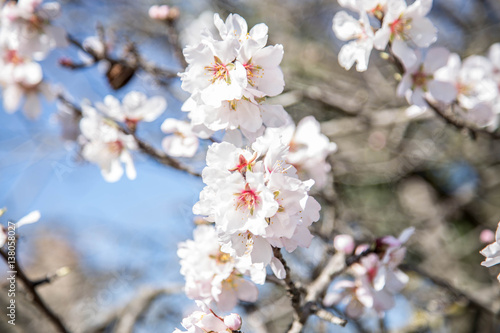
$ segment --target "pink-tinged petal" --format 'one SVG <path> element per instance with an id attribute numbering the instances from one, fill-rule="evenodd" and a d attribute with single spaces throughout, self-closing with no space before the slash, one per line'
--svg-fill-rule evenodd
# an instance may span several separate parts
<path id="1" fill-rule="evenodd" d="M 346 315 L 350 317 L 355 319 L 360 317 L 364 312 L 365 308 L 363 304 L 356 299 L 352 299 L 348 304 L 346 307 L 345 312 L 346 310 Z"/>
<path id="2" fill-rule="evenodd" d="M 255 284 L 242 278 L 236 282 L 236 291 L 238 298 L 239 299 L 243 301 L 249 302 L 253 302 L 257 301 L 258 297 L 258 290 Z"/>
<path id="3" fill-rule="evenodd" d="M 500 221 L 497 226 L 497 229 L 495 234 L 495 238 L 498 243 L 500 243 Z"/>
<path id="4" fill-rule="evenodd" d="M 412 24 L 412 28 L 408 32 L 410 39 L 419 47 L 423 48 L 428 47 L 432 44 L 437 40 L 437 29 L 429 19 L 424 17 L 419 18 L 415 18 Z"/>
<path id="5" fill-rule="evenodd" d="M 127 177 L 131 180 L 135 179 L 137 175 L 136 171 L 131 154 L 127 151 L 123 151 L 121 155 L 120 156 L 120 161 L 124 163 Z"/>
<path id="6" fill-rule="evenodd" d="M 354 240 L 352 236 L 347 234 L 342 234 L 336 236 L 333 243 L 334 247 L 337 251 L 343 252 L 347 254 L 351 254 L 354 250 L 355 246 L 355 244 Z"/>
<path id="7" fill-rule="evenodd" d="M 398 85 L 397 90 L 397 95 L 400 96 L 405 96 L 406 92 L 410 90 L 411 90 L 412 85 L 413 83 L 411 75 L 411 73 L 406 72 L 408 73 L 405 73 L 402 79 Z"/>
<path id="8" fill-rule="evenodd" d="M 419 58 L 417 54 L 407 45 L 407 43 L 397 38 L 392 42 L 392 50 L 395 55 L 400 59 L 404 66 L 408 71 L 413 71 L 411 70 L 418 62 Z"/>
<path id="9" fill-rule="evenodd" d="M 286 272 L 284 267 L 280 260 L 275 257 L 273 257 L 270 263 L 270 266 L 272 270 L 276 277 L 280 279 L 284 279 L 286 276 Z"/>
<path id="10" fill-rule="evenodd" d="M 425 16 L 428 14 L 432 7 L 433 0 L 416 0 L 413 4 L 408 7 L 406 11 L 406 15 L 409 17 L 416 18 Z"/>
<path id="11" fill-rule="evenodd" d="M 341 11 L 334 15 L 333 21 L 332 28 L 336 36 L 341 40 L 346 41 L 357 38 L 357 36 L 363 34 L 363 29 L 359 21 L 344 11 Z"/>
<path id="12" fill-rule="evenodd" d="M 425 60 L 423 66 L 426 73 L 434 73 L 438 69 L 447 65 L 450 54 L 449 50 L 443 47 L 433 47 L 427 52 Z"/>
<path id="13" fill-rule="evenodd" d="M 454 85 L 448 82 L 433 80 L 428 83 L 428 88 L 430 93 L 435 99 L 443 102 L 449 104 L 456 99 L 457 91 Z"/>
<path id="14" fill-rule="evenodd" d="M 271 260 L 273 253 L 272 255 L 272 250 L 271 246 L 268 241 L 261 237 L 255 236 L 254 235 L 253 241 L 254 241 L 252 250 L 251 254 L 252 260 L 253 261 L 251 262 L 268 264 Z"/>
<path id="15" fill-rule="evenodd" d="M 413 227 L 409 227 L 402 231 L 398 238 L 398 239 L 401 245 L 402 244 L 406 243 L 409 239 L 414 233 L 415 232 L 415 228 Z"/>
<path id="16" fill-rule="evenodd" d="M 386 47 L 389 41 L 391 33 L 390 29 L 386 26 L 384 26 L 376 32 L 374 36 L 373 43 L 374 47 L 379 50 L 385 50 Z"/>
<path id="17" fill-rule="evenodd" d="M 38 118 L 41 112 L 41 106 L 40 101 L 36 93 L 35 92 L 31 92 L 26 95 L 26 100 L 23 107 L 24 112 L 28 118 L 33 119 L 34 119 Z"/>
<path id="18" fill-rule="evenodd" d="M 353 41 L 343 46 L 338 55 L 339 64 L 347 70 L 349 70 L 356 61 L 356 70 L 360 72 L 367 70 L 370 54 L 373 46 L 372 41 L 367 39 L 368 40 Z"/>
<path id="19" fill-rule="evenodd" d="M 145 110 L 145 112 L 141 112 L 145 115 L 144 116 L 142 120 L 147 122 L 151 122 L 155 120 L 164 112 L 167 105 L 166 99 L 160 96 L 154 96 L 150 98 L 149 98 L 145 105 L 140 108 Z"/>
<path id="20" fill-rule="evenodd" d="M 492 45 L 491 45 L 489 49 L 488 56 L 490 60 L 494 65 L 496 68 L 500 68 L 500 43 L 496 43 Z"/>
<path id="21" fill-rule="evenodd" d="M 101 169 L 101 173 L 104 179 L 108 182 L 115 182 L 119 180 L 122 176 L 124 171 L 119 160 L 116 159 L 112 161 L 111 162 L 108 168 L 105 168 Z"/>

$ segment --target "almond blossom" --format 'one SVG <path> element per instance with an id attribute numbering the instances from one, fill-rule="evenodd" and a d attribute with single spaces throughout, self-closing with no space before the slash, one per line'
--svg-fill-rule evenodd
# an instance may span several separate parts
<path id="1" fill-rule="evenodd" d="M 347 70 L 349 70 L 356 61 L 356 70 L 360 72 L 367 71 L 370 54 L 373 47 L 373 42 L 374 34 L 366 12 L 360 8 L 358 8 L 360 18 L 357 20 L 344 11 L 339 12 L 334 16 L 332 29 L 339 40 L 347 41 L 355 39 L 342 47 L 338 55 L 339 64 Z"/>
<path id="2" fill-rule="evenodd" d="M 337 145 L 329 140 L 321 131 L 319 122 L 312 116 L 308 116 L 299 121 L 296 127 L 290 116 L 286 116 L 286 125 L 275 129 L 273 128 L 267 129 L 263 137 L 256 145 L 261 151 L 265 152 L 270 145 L 275 141 L 279 141 L 286 145 L 290 146 L 286 159 L 287 163 L 293 165 L 301 178 L 305 179 L 312 178 L 315 182 L 316 188 L 322 188 L 326 185 L 328 178 L 328 174 L 331 169 L 330 165 L 326 160 L 329 155 L 337 150 Z"/>
<path id="3" fill-rule="evenodd" d="M 273 256 L 272 247 L 284 248 L 290 252 L 295 250 L 297 246 L 308 247 L 312 238 L 308 228 L 311 224 L 319 219 L 319 204 L 307 194 L 314 182 L 310 180 L 303 182 L 298 179 L 294 167 L 284 162 L 289 148 L 277 140 L 265 153 L 257 149 L 263 146 L 258 139 L 251 150 L 238 148 L 226 142 L 212 144 L 207 153 L 207 166 L 203 171 L 203 180 L 207 185 L 200 194 L 200 200 L 193 208 L 193 213 L 205 216 L 208 221 L 215 222 L 219 235 L 222 251 L 237 257 L 249 255 L 253 263 L 263 264 L 262 269 L 269 264 L 278 277 L 284 277 L 284 270 L 280 262 Z"/>
<path id="4" fill-rule="evenodd" d="M 203 125 L 212 131 L 241 129 L 244 135 L 257 132 L 263 126 L 279 126 L 284 124 L 284 111 L 282 107 L 275 106 L 269 107 L 263 103 L 266 96 L 275 96 L 283 91 L 284 83 L 283 75 L 279 65 L 283 56 L 283 49 L 282 45 L 266 46 L 267 40 L 267 26 L 263 24 L 258 24 L 249 31 L 245 20 L 237 14 L 230 14 L 225 22 L 216 13 L 213 20 L 218 32 L 212 33 L 206 29 L 201 40 L 196 44 L 187 46 L 183 51 L 188 65 L 185 72 L 180 74 L 183 89 L 190 93 L 191 97 L 183 105 L 182 110 L 188 112 L 194 126 Z M 280 122 L 274 121 L 281 118 Z"/>
<path id="5" fill-rule="evenodd" d="M 258 291 L 255 285 L 251 282 L 243 278 L 243 274 L 248 272 L 248 260 L 231 257 L 228 253 L 221 252 L 220 246 L 218 242 L 217 233 L 214 226 L 206 225 L 200 225 L 193 231 L 193 239 L 179 244 L 178 255 L 181 260 L 181 273 L 186 279 L 185 291 L 187 296 L 192 299 L 200 300 L 209 306 L 212 302 L 216 303 L 218 309 L 222 311 L 229 311 L 234 308 L 239 300 L 250 302 L 256 302 L 258 295 Z"/>
<path id="6" fill-rule="evenodd" d="M 4 108 L 8 113 L 12 113 L 18 110 L 21 106 L 29 118 L 35 118 L 39 116 L 41 109 L 39 98 L 42 94 L 48 101 L 53 99 L 54 95 L 48 85 L 42 82 L 43 76 L 41 66 L 37 63 L 21 57 L 18 55 L 17 51 L 10 50 L 4 52 L 0 64 L 0 83 L 3 88 L 3 102 Z M 24 98 L 24 104 L 21 103 Z"/>
<path id="7" fill-rule="evenodd" d="M 173 333 L 204 333 L 208 332 L 215 333 L 222 333 L 235 332 L 241 330 L 242 321 L 240 316 L 235 313 L 230 314 L 224 317 L 221 317 L 216 314 L 209 308 L 201 302 L 197 301 L 197 304 L 201 311 L 195 311 L 187 317 L 182 320 L 182 326 L 188 331 L 182 331 L 179 329 L 175 329 Z"/>
<path id="8" fill-rule="evenodd" d="M 162 124 L 160 129 L 167 134 L 172 134 L 162 139 L 162 148 L 168 155 L 176 157 L 193 157 L 195 154 L 199 146 L 199 140 L 198 135 L 194 133 L 191 125 L 187 122 L 171 118 L 167 118 Z"/>
<path id="9" fill-rule="evenodd" d="M 125 134 L 119 130 L 115 123 L 102 117 L 95 109 L 88 105 L 82 105 L 83 117 L 80 122 L 80 127 L 83 142 L 82 155 L 88 161 L 98 164 L 105 180 L 109 182 L 115 182 L 119 180 L 123 174 L 124 171 L 121 163 L 125 164 L 125 169 L 127 177 L 132 180 L 136 178 L 136 172 L 130 151 L 137 149 L 137 144 L 133 136 Z"/>
<path id="10" fill-rule="evenodd" d="M 435 74 L 436 78 L 454 84 L 457 91 L 457 100 L 459 108 L 456 109 L 460 116 L 465 119 L 482 127 L 488 126 L 494 122 L 497 116 L 494 110 L 494 105 L 498 95 L 498 87 L 492 76 L 494 69 L 492 64 L 487 57 L 475 55 L 469 57 L 462 63 L 458 54 L 451 54 L 446 66 L 438 70 Z"/>
<path id="11" fill-rule="evenodd" d="M 18 1 L 9 1 L 3 8 L 1 14 L 0 45 L 9 49 L 15 50 L 23 56 L 39 60 L 43 60 L 51 49 L 58 47 L 62 47 L 67 45 L 67 41 L 65 31 L 61 28 L 53 26 L 49 23 L 60 14 L 60 5 L 55 2 L 50 2 L 42 5 L 42 0 L 20 0 Z"/>
<path id="12" fill-rule="evenodd" d="M 435 72 L 446 65 L 448 61 L 449 53 L 447 49 L 440 47 L 436 47 L 428 50 L 424 57 L 421 51 L 417 50 L 415 54 L 416 61 L 410 64 L 404 62 L 405 68 L 405 72 L 397 89 L 398 96 L 405 96 L 408 102 L 422 108 L 427 107 L 426 99 L 433 99 L 449 105 L 457 96 L 457 91 L 452 83 L 441 80 L 434 77 Z"/>
<path id="13" fill-rule="evenodd" d="M 159 96 L 154 96 L 149 98 L 143 93 L 136 91 L 129 92 L 123 99 L 122 103 L 112 95 L 107 95 L 104 99 L 104 103 L 96 103 L 97 109 L 112 119 L 117 121 L 126 123 L 129 128 L 135 129 L 139 121 L 151 122 L 157 119 L 165 110 L 167 103 L 163 97 Z"/>
<path id="14" fill-rule="evenodd" d="M 482 266 L 489 267 L 496 265 L 500 262 L 500 223 L 499 221 L 495 235 L 495 241 L 480 251 L 480 252 L 486 259 L 482 262 L 481 263 Z M 500 273 L 497 277 L 500 283 Z"/>
<path id="15" fill-rule="evenodd" d="M 436 41 L 437 37 L 437 30 L 431 21 L 426 17 L 432 6 L 432 0 L 417 0 L 408 7 L 405 0 L 387 0 L 387 9 L 384 14 L 381 28 L 375 33 L 374 40 L 374 47 L 380 50 L 384 50 L 389 42 L 392 50 L 394 54 L 409 66 L 411 66 L 417 62 L 417 57 L 408 44 L 410 42 L 414 43 L 417 47 L 426 48 Z"/>
<path id="16" fill-rule="evenodd" d="M 406 253 L 406 249 L 403 245 L 414 232 L 414 228 L 409 228 L 404 230 L 398 238 L 391 236 L 387 236 L 377 239 L 373 248 L 366 244 L 359 245 L 355 251 L 355 255 L 360 256 L 359 260 L 349 267 L 349 272 L 354 278 L 354 280 L 340 280 L 333 285 L 333 291 L 328 293 L 325 297 L 323 302 L 326 307 L 343 302 L 347 304 L 346 310 L 346 314 L 353 318 L 358 318 L 364 313 L 365 309 L 373 309 L 380 316 L 395 305 L 393 295 L 401 291 L 409 280 L 408 276 L 397 268 L 403 260 Z M 341 243 L 339 239 L 336 243 Z"/>

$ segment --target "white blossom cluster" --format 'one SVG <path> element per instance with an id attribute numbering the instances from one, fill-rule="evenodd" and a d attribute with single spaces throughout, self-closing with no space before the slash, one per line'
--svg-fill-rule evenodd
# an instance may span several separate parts
<path id="1" fill-rule="evenodd" d="M 487 127 L 493 131 L 497 126 L 500 107 L 498 86 L 500 81 L 497 74 L 500 63 L 500 44 L 495 44 L 490 49 L 488 57 L 474 55 L 468 58 L 462 63 L 459 56 L 442 47 L 429 48 L 437 39 L 437 29 L 426 16 L 432 7 L 432 0 L 417 0 L 408 6 L 405 0 L 339 0 L 339 4 L 359 14 L 358 20 L 343 10 L 336 14 L 333 20 L 333 30 L 339 39 L 350 42 L 343 46 L 339 54 L 339 64 L 348 70 L 356 63 L 356 70 L 361 71 L 367 70 L 370 54 L 373 48 L 383 51 L 387 49 L 396 57 L 402 66 L 403 76 L 397 90 L 398 96 L 404 96 L 410 105 L 412 114 L 418 114 L 426 110 L 429 102 L 440 107 L 457 106 L 453 110 L 456 115 L 479 127 Z M 371 25 L 375 21 L 379 21 L 380 27 Z"/>
<path id="2" fill-rule="evenodd" d="M 43 4 L 41 0 L 7 1 L 2 8 L 0 14 L 0 85 L 3 90 L 3 105 L 5 110 L 10 113 L 17 111 L 21 106 L 24 98 L 23 110 L 29 118 L 36 118 L 41 110 L 39 95 L 43 94 L 47 99 L 51 99 L 55 96 L 50 90 L 49 86 L 43 82 L 43 75 L 41 66 L 35 61 L 42 61 L 53 48 L 67 45 L 64 29 L 50 25 L 51 21 L 59 15 L 60 7 L 58 3 L 54 2 Z"/>
<path id="3" fill-rule="evenodd" d="M 403 245 L 414 232 L 414 228 L 408 228 L 402 232 L 398 238 L 387 236 L 377 239 L 373 248 L 366 244 L 358 245 L 355 250 L 354 240 L 348 235 L 337 235 L 334 241 L 334 245 L 337 251 L 343 252 L 347 255 L 353 254 L 360 256 L 359 260 L 351 265 L 348 271 L 354 280 L 341 280 L 335 283 L 332 291 L 325 296 L 324 305 L 329 306 L 340 303 L 346 303 L 346 314 L 352 318 L 358 318 L 368 309 L 372 309 L 382 316 L 384 312 L 394 307 L 394 295 L 402 290 L 409 280 L 408 276 L 397 267 L 403 260 L 407 250 Z"/>
<path id="4" fill-rule="evenodd" d="M 196 311 L 191 314 L 182 320 L 182 326 L 188 331 L 181 331 L 180 329 L 176 329 L 173 333 L 224 333 L 239 332 L 242 325 L 241 317 L 237 313 L 232 313 L 226 316 L 221 317 L 216 314 L 201 301 L 197 301 L 197 304 L 201 311 Z"/>
<path id="5" fill-rule="evenodd" d="M 193 127 L 207 131 L 232 130 L 238 130 L 246 137 L 252 140 L 263 131 L 263 126 L 276 127 L 283 125 L 285 121 L 286 113 L 281 105 L 271 105 L 264 103 L 266 96 L 276 96 L 283 91 L 284 83 L 283 74 L 279 66 L 283 56 L 283 45 L 266 46 L 268 27 L 264 24 L 258 24 L 249 31 L 245 20 L 237 14 L 230 14 L 225 22 L 215 13 L 214 22 L 218 32 L 213 34 L 206 28 L 203 33 L 200 41 L 192 45 L 188 45 L 184 50 L 184 55 L 188 64 L 185 72 L 180 74 L 182 82 L 182 88 L 192 95 L 184 104 L 182 110 L 187 112 Z"/>
<path id="6" fill-rule="evenodd" d="M 228 311 L 240 301 L 256 301 L 258 294 L 255 284 L 263 284 L 266 279 L 266 269 L 268 265 L 278 278 L 283 279 L 286 275 L 284 265 L 274 254 L 274 249 L 284 249 L 291 253 L 298 247 L 308 247 L 313 237 L 308 229 L 311 224 L 319 219 L 320 204 L 308 194 L 316 179 L 320 188 L 326 184 L 330 166 L 326 161 L 327 156 L 336 150 L 336 146 L 320 133 L 319 123 L 312 117 L 305 118 L 296 127 L 282 106 L 264 104 L 266 97 L 281 94 L 285 83 L 279 65 L 284 54 L 282 45 L 267 46 L 267 25 L 258 23 L 249 32 L 244 18 L 231 13 L 224 23 L 216 13 L 214 19 L 217 30 L 212 32 L 205 28 L 201 39 L 183 49 L 189 67 L 181 74 L 182 88 L 191 94 L 182 109 L 189 112 L 190 124 L 168 119 L 162 126 L 163 132 L 175 134 L 163 140 L 164 148 L 179 152 L 177 157 L 190 150 L 201 133 L 206 138 L 216 131 L 225 130 L 223 142 L 213 143 L 208 149 L 205 168 L 201 174 L 206 185 L 200 194 L 200 200 L 193 206 L 193 212 L 204 217 L 211 226 L 199 225 L 194 232 L 194 239 L 179 244 L 178 254 L 181 260 L 181 272 L 186 278 L 185 292 L 188 296 L 207 305 L 215 304 L 219 310 Z M 245 141 L 250 145 L 243 148 Z"/>
<path id="7" fill-rule="evenodd" d="M 156 120 L 164 111 L 166 107 L 166 100 L 160 96 L 156 96 L 149 98 L 141 92 L 132 91 L 125 96 L 121 102 L 111 95 L 106 96 L 103 103 L 96 103 L 96 109 L 87 103 L 82 104 L 82 118 L 80 122 L 80 129 L 81 133 L 80 142 L 83 147 L 81 153 L 86 160 L 98 165 L 105 180 L 109 182 L 116 182 L 121 178 L 124 172 L 123 164 L 125 166 L 125 173 L 129 179 L 136 179 L 136 172 L 132 158 L 131 151 L 137 150 L 137 143 L 133 135 L 126 133 L 118 123 L 122 123 L 133 134 L 139 121 L 148 122 Z"/>

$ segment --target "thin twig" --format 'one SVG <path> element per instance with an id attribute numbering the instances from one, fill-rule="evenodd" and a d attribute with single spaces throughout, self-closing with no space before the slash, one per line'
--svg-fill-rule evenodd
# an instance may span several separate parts
<path id="1" fill-rule="evenodd" d="M 18 265 L 17 261 L 13 262 L 8 262 L 8 254 L 4 250 L 0 249 L 0 254 L 5 260 L 10 265 L 14 265 L 13 271 L 15 271 L 18 278 L 22 281 L 28 292 L 32 297 L 34 303 L 47 317 L 57 329 L 58 332 L 69 333 L 69 331 L 64 325 L 61 320 L 45 303 L 36 290 L 36 286 L 26 275 L 22 268 Z"/>

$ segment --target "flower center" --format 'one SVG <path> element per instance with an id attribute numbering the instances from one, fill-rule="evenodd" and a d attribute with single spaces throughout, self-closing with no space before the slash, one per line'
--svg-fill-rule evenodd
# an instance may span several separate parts
<path id="1" fill-rule="evenodd" d="M 254 76 L 256 78 L 262 78 L 263 76 L 263 70 L 261 66 L 257 66 L 250 61 L 252 60 L 249 60 L 249 62 L 243 65 L 246 70 L 247 77 L 248 83 L 252 86 L 256 85 L 255 84 L 253 80 Z M 262 71 L 262 74 L 259 73 Z"/>
<path id="2" fill-rule="evenodd" d="M 390 22 L 389 26 L 391 33 L 391 42 L 395 37 L 396 36 L 400 36 L 400 38 L 404 40 L 408 39 L 406 33 L 404 32 L 411 29 L 411 23 L 412 19 L 408 18 L 403 18 L 401 15 L 400 17 L 391 23 Z"/>
<path id="3" fill-rule="evenodd" d="M 117 140 L 116 141 L 110 142 L 106 145 L 108 145 L 108 149 L 112 154 L 119 155 L 122 151 L 124 147 L 123 143 L 121 141 Z"/>
<path id="4" fill-rule="evenodd" d="M 231 64 L 224 64 L 221 59 L 216 56 L 214 56 L 214 60 L 215 62 L 209 66 L 205 66 L 204 68 L 210 73 L 211 73 L 212 77 L 210 80 L 213 84 L 217 81 L 222 80 L 226 82 L 228 84 L 230 84 L 230 80 L 229 71 L 234 65 L 230 63 Z"/>
<path id="5" fill-rule="evenodd" d="M 253 215 L 253 212 L 260 202 L 260 199 L 258 195 L 259 193 L 252 189 L 251 189 L 249 184 L 247 183 L 244 190 L 240 193 L 234 193 L 237 197 L 236 209 L 245 208 L 249 210 L 251 215 Z"/>
<path id="6" fill-rule="evenodd" d="M 425 89 L 426 91 L 427 81 L 432 79 L 434 77 L 433 76 L 424 72 L 423 73 L 422 66 L 416 73 L 411 74 L 413 85 L 412 89 L 413 89 L 417 87 L 421 87 L 424 91 Z"/>

